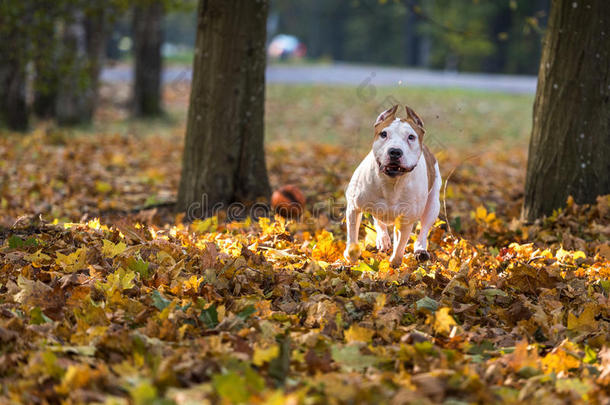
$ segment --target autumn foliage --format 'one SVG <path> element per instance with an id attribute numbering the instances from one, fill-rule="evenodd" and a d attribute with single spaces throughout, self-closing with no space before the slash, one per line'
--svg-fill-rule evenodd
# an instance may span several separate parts
<path id="1" fill-rule="evenodd" d="M 595 205 L 581 207 L 569 200 L 567 208 L 531 225 L 518 220 L 522 195 L 524 151 L 490 146 L 478 157 L 466 161 L 451 149 L 438 152 L 444 178 L 455 168 L 443 193 L 446 207 L 431 234 L 432 261 L 420 266 L 413 257 L 410 242 L 400 270 L 390 268 L 387 255 L 375 251 L 372 226 L 363 226 L 362 259 L 353 267 L 343 261 L 345 230 L 340 220 L 342 192 L 353 168 L 340 148 L 328 145 L 276 144 L 268 148 L 268 161 L 273 185 L 296 184 L 304 191 L 308 208 L 297 222 L 274 217 L 227 222 L 222 215 L 185 224 L 161 203 L 175 199 L 181 144 L 172 137 L 125 137 L 101 134 L 72 137 L 41 130 L 30 135 L 0 139 L 2 185 L 0 247 L 0 396 L 7 403 L 235 403 L 474 403 L 506 402 L 607 403 L 610 395 L 610 196 L 600 197 Z"/>

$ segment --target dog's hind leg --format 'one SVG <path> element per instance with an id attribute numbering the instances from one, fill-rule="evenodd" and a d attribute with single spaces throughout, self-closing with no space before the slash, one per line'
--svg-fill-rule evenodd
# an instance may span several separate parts
<path id="1" fill-rule="evenodd" d="M 393 252 L 390 258 L 390 262 L 393 267 L 399 267 L 402 262 L 402 259 L 404 255 L 405 248 L 412 230 L 413 223 L 400 222 L 400 223 L 394 226 L 394 231 Z"/>
<path id="2" fill-rule="evenodd" d="M 374 221 L 374 226 L 377 234 L 376 239 L 376 246 L 379 251 L 387 251 L 392 247 L 392 242 L 387 229 L 387 225 L 377 219 L 378 218 L 373 217 Z"/>
<path id="3" fill-rule="evenodd" d="M 414 244 L 414 254 L 417 260 L 421 262 L 430 259 L 430 255 L 427 250 L 427 240 L 429 232 L 438 217 L 440 206 L 440 201 L 439 201 L 441 182 L 442 182 L 438 165 L 435 165 L 436 173 L 434 184 L 429 193 L 424 211 L 421 220 L 421 227 L 420 232 Z"/>
<path id="4" fill-rule="evenodd" d="M 360 254 L 360 250 L 358 244 L 358 234 L 362 215 L 362 211 L 348 204 L 346 214 L 347 236 L 346 248 L 344 253 L 344 257 L 349 261 L 354 262 L 359 258 Z"/>

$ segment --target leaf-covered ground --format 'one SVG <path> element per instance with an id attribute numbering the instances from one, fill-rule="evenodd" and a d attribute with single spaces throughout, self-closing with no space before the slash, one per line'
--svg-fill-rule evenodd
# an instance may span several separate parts
<path id="1" fill-rule="evenodd" d="M 362 227 L 363 260 L 351 267 L 342 260 L 345 232 L 340 218 L 344 186 L 367 146 L 353 145 L 349 153 L 341 142 L 308 142 L 283 139 L 303 128 L 277 106 L 295 90 L 279 87 L 271 89 L 268 111 L 285 125 L 272 124 L 267 160 L 273 185 L 298 184 L 307 195 L 307 212 L 300 221 L 285 221 L 278 217 L 227 223 L 222 216 L 184 224 L 164 203 L 174 200 L 179 176 L 183 127 L 180 123 L 160 135 L 66 132 L 42 125 L 28 135 L 6 135 L 0 139 L 0 397 L 2 403 L 331 403 L 609 403 L 610 395 L 610 196 L 602 197 L 593 206 L 580 206 L 569 200 L 567 208 L 542 221 L 529 225 L 519 220 L 526 152 L 524 138 L 492 139 L 502 114 L 489 116 L 480 134 L 460 147 L 451 141 L 435 149 L 447 184 L 441 217 L 430 236 L 433 261 L 418 266 L 409 247 L 400 269 L 389 268 L 386 255 L 375 251 L 371 228 Z M 330 126 L 339 128 L 341 138 L 368 128 L 366 123 L 329 113 Z M 333 110 L 313 91 L 294 108 Z M 463 117 L 459 109 L 453 113 L 465 127 L 476 111 L 488 116 L 490 111 L 476 107 Z M 477 95 L 461 96 L 465 105 L 481 103 Z M 504 107 L 519 110 L 518 101 Z M 424 117 L 435 113 L 424 108 Z"/>

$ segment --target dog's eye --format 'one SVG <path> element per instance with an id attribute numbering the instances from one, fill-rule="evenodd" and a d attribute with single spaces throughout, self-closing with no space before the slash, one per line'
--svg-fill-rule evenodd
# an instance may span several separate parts
<path id="1" fill-rule="evenodd" d="M 408 136 L 408 140 L 413 141 L 416 139 L 415 135 L 411 134 Z"/>
<path id="2" fill-rule="evenodd" d="M 387 135 L 386 131 L 382 131 L 382 133 L 381 131 L 379 135 L 380 137 L 380 138 L 384 139 L 388 136 Z"/>

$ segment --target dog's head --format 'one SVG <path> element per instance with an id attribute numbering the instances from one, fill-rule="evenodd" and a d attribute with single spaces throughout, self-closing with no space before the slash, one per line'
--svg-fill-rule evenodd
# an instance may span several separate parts
<path id="1" fill-rule="evenodd" d="M 422 144 L 425 131 L 422 119 L 409 107 L 405 106 L 407 117 L 402 119 L 396 118 L 396 113 L 399 105 L 396 105 L 391 108 L 381 113 L 378 117 L 374 125 L 375 137 L 373 144 L 373 153 L 379 168 L 382 173 L 390 177 L 396 177 L 412 171 L 416 166 L 420 158 L 422 151 Z"/>

